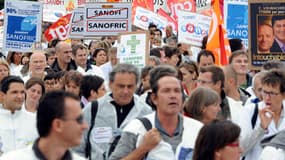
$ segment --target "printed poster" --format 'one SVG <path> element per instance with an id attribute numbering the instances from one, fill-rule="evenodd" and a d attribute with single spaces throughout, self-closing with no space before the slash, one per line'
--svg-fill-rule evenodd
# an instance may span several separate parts
<path id="1" fill-rule="evenodd" d="M 42 4 L 38 2 L 17 1 L 7 0 L 5 3 L 4 26 L 4 30 L 3 47 L 5 51 L 12 51 L 27 52 L 31 51 L 31 48 L 34 42 L 38 42 L 41 41 L 41 34 L 42 34 L 41 30 L 42 26 L 41 27 L 42 17 Z"/>
<path id="2" fill-rule="evenodd" d="M 84 25 L 85 35 L 83 36 L 89 36 L 116 35 L 121 32 L 126 32 L 131 31 L 131 13 L 132 9 L 131 7 L 131 3 L 97 3 L 95 4 L 91 4 L 85 5 Z"/>
<path id="3" fill-rule="evenodd" d="M 246 48 L 248 48 L 248 3 L 246 2 L 236 1 L 232 1 L 226 0 L 225 3 L 224 11 L 226 19 L 225 21 L 225 25 L 227 29 L 227 34 L 229 39 L 236 38 L 238 38 L 242 40 Z"/>
<path id="4" fill-rule="evenodd" d="M 285 61 L 285 37 L 282 29 L 285 25 L 285 2 L 280 0 L 281 1 L 273 0 L 269 1 L 253 0 L 255 1 L 250 1 L 249 6 L 249 15 L 250 19 L 249 24 L 249 40 L 249 44 L 250 60 L 252 68 L 257 68 L 262 66 L 266 62 L 272 60 L 276 60 Z"/>
<path id="5" fill-rule="evenodd" d="M 204 36 L 208 35 L 209 30 L 211 21 L 211 17 L 205 16 L 200 14 L 183 11 L 179 10 L 178 13 L 178 42 L 182 42 L 196 46 L 202 46 L 202 41 Z"/>
<path id="6" fill-rule="evenodd" d="M 145 30 L 148 30 L 148 27 L 150 23 L 157 25 L 157 29 L 158 27 L 162 32 L 168 23 L 167 19 L 153 12 L 138 6 L 136 10 L 134 21 L 134 25 Z"/>
<path id="7" fill-rule="evenodd" d="M 132 64 L 138 67 L 138 68 L 142 68 L 147 64 L 149 53 L 149 38 L 147 32 L 129 32 L 127 33 L 120 33 L 119 44 L 117 56 L 119 59 L 120 63 L 127 63 Z"/>

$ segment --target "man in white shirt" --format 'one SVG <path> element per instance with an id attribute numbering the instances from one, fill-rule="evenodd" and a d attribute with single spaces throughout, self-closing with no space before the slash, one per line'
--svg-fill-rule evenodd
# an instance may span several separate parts
<path id="1" fill-rule="evenodd" d="M 88 127 L 86 122 L 84 122 L 83 117 L 81 110 L 80 101 L 78 97 L 70 93 L 63 91 L 51 91 L 45 95 L 39 104 L 37 115 L 37 121 L 36 126 L 40 137 L 34 142 L 34 144 L 22 149 L 10 152 L 0 157 L 0 160 L 14 160 L 18 159 L 29 160 L 54 160 L 58 159 L 73 160 L 82 160 L 84 159 L 69 150 L 69 148 L 79 145 L 81 141 L 81 137 L 84 130 Z"/>
<path id="2" fill-rule="evenodd" d="M 9 76 L 4 78 L 1 82 L 1 93 L 3 97 L 3 104 L 0 108 L 0 145 L 0 152 L 4 153 L 13 150 L 24 147 L 30 143 L 32 143 L 38 136 L 36 129 L 36 117 L 21 110 L 21 107 L 24 101 L 25 93 L 24 84 L 23 80 L 19 77 L 15 76 Z"/>
<path id="3" fill-rule="evenodd" d="M 72 52 L 75 63 L 77 67 L 77 71 L 78 71 L 84 75 L 96 75 L 101 77 L 104 78 L 104 75 L 101 69 L 98 67 L 94 65 L 87 63 L 87 59 L 88 55 L 87 48 L 82 44 L 77 44 L 72 47 Z"/>

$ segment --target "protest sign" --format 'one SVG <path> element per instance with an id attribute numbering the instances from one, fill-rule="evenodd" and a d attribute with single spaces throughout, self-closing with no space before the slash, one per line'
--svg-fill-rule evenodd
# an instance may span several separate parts
<path id="1" fill-rule="evenodd" d="M 73 12 L 70 20 L 69 35 L 68 37 L 71 38 L 82 38 L 80 39 L 84 38 L 84 8 L 82 7 L 78 7 L 80 8 L 76 8 Z"/>
<path id="2" fill-rule="evenodd" d="M 161 16 L 160 16 L 153 12 L 141 7 L 137 7 L 135 15 L 134 24 L 136 26 L 145 30 L 148 30 L 148 27 L 150 23 L 152 23 L 156 25 L 158 29 L 162 30 L 166 27 L 167 23 L 167 19 Z"/>
<path id="3" fill-rule="evenodd" d="M 149 56 L 149 37 L 147 33 L 148 32 L 144 32 L 140 31 L 142 32 L 136 32 L 120 33 L 119 36 L 119 44 L 117 56 L 119 59 L 120 63 L 127 63 L 132 64 L 140 68 L 144 67 L 147 63 Z"/>
<path id="4" fill-rule="evenodd" d="M 254 0 L 249 2 L 249 43 L 250 61 L 252 69 L 261 67 L 264 63 L 270 60 L 276 60 L 285 61 L 285 48 L 283 48 L 285 42 L 283 34 L 280 30 L 280 26 L 285 26 L 285 2 L 282 0 Z"/>
<path id="5" fill-rule="evenodd" d="M 228 0 L 226 1 L 225 2 L 224 13 L 226 18 L 225 23 L 225 25 L 227 29 L 227 34 L 229 39 L 236 38 L 238 38 L 242 40 L 246 48 L 248 48 L 248 4 L 247 2 L 237 1 Z"/>
<path id="6" fill-rule="evenodd" d="M 196 0 L 168 0 L 167 3 L 169 10 L 170 8 L 171 17 L 175 18 L 173 19 L 178 19 L 178 18 L 177 14 L 178 10 L 182 10 L 190 12 L 196 12 L 195 1 Z"/>
<path id="7" fill-rule="evenodd" d="M 172 26 L 172 27 L 174 34 L 177 34 L 178 32 L 178 27 L 177 20 L 176 20 L 169 16 L 167 12 L 161 8 L 157 10 L 157 14 L 161 16 L 166 18 L 167 20 L 167 27 L 168 25 Z"/>
<path id="8" fill-rule="evenodd" d="M 38 0 L 43 3 L 43 21 L 48 22 L 56 22 L 60 17 L 64 16 L 69 13 L 70 13 L 76 8 L 85 4 L 86 2 L 86 0 Z"/>
<path id="9" fill-rule="evenodd" d="M 91 4 L 85 5 L 84 25 L 85 29 L 85 36 L 89 36 L 116 35 L 121 32 L 126 32 L 131 31 L 131 3 L 97 3 L 95 4 Z"/>
<path id="10" fill-rule="evenodd" d="M 135 16 L 136 10 L 138 6 L 146 9 L 152 11 L 154 11 L 154 6 L 153 1 L 156 1 L 154 0 L 133 0 L 132 5 L 132 23 L 134 22 L 134 18 Z"/>
<path id="11" fill-rule="evenodd" d="M 41 36 L 42 8 L 42 4 L 38 2 L 17 1 L 7 0 L 5 3 L 4 26 L 4 33 L 3 46 L 4 50 L 9 51 L 13 51 L 26 52 L 31 51 L 31 47 L 34 42 L 41 41 Z"/>
<path id="12" fill-rule="evenodd" d="M 54 23 L 46 30 L 44 34 L 47 41 L 50 41 L 54 39 L 65 40 L 68 38 L 69 22 L 70 22 L 71 14 L 67 14 L 66 16 L 61 17 L 58 21 Z"/>
<path id="13" fill-rule="evenodd" d="M 200 14 L 183 11 L 180 10 L 176 13 L 178 13 L 178 41 L 194 45 L 195 46 L 202 46 L 202 43 L 203 37 L 207 35 L 208 34 L 211 21 L 211 17 L 205 16 Z"/>

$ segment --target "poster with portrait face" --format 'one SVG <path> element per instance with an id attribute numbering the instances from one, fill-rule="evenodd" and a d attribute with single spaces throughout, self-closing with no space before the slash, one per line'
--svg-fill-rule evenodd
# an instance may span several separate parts
<path id="1" fill-rule="evenodd" d="M 250 60 L 252 68 L 256 68 L 257 69 L 262 66 L 266 62 L 272 60 L 276 60 L 285 61 L 285 4 L 284 0 L 253 0 L 249 2 L 249 46 Z"/>

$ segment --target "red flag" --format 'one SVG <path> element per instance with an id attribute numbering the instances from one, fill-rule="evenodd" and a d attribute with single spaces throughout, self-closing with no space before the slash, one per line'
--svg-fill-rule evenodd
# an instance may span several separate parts
<path id="1" fill-rule="evenodd" d="M 71 16 L 71 14 L 67 14 L 59 19 L 59 20 L 54 23 L 46 30 L 44 34 L 47 41 L 50 42 L 52 40 L 57 38 L 61 40 L 66 40 L 68 37 L 68 32 L 69 24 Z"/>
<path id="2" fill-rule="evenodd" d="M 207 50 L 211 50 L 214 53 L 217 65 L 224 65 L 228 64 L 228 58 L 231 53 L 231 52 L 228 39 L 227 40 L 226 30 L 224 27 L 224 23 L 223 19 L 222 14 L 220 11 L 220 6 L 219 1 L 221 0 L 214 0 L 213 6 L 212 7 L 213 11 L 212 15 L 212 19 L 208 36 L 207 49 Z"/>
<path id="3" fill-rule="evenodd" d="M 177 12 L 177 10 L 182 10 L 192 12 L 196 12 L 196 9 L 195 0 L 167 0 L 167 5 L 170 10 L 171 14 L 172 14 L 171 17 L 175 18 L 173 19 L 178 19 Z"/>

